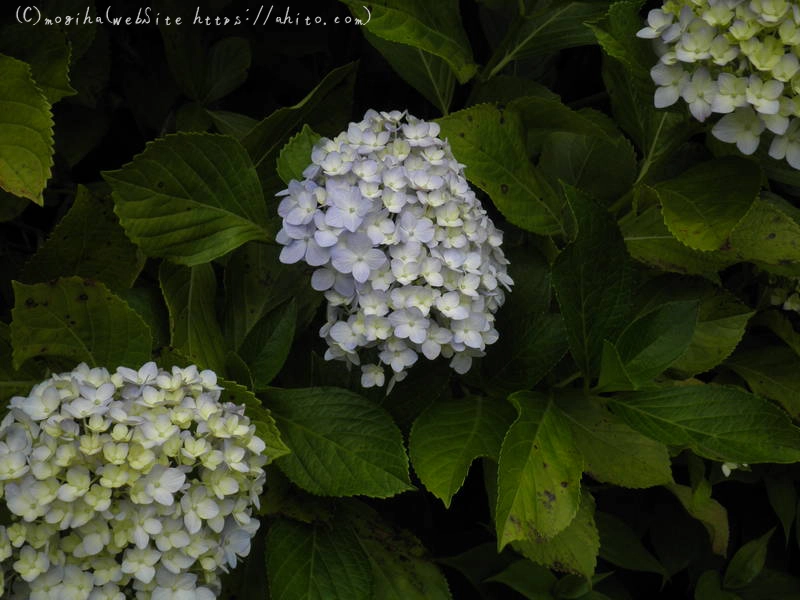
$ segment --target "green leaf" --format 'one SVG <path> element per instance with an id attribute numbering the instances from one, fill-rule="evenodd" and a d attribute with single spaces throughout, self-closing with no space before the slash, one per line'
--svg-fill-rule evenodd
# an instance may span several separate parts
<path id="1" fill-rule="evenodd" d="M 4 26 L 0 31 L 0 53 L 7 54 L 27 63 L 30 67 L 33 79 L 49 103 L 53 105 L 63 98 L 77 93 L 70 84 L 69 70 L 71 50 L 66 37 L 62 31 L 53 27 L 33 27 L 27 24 L 14 23 Z"/>
<path id="2" fill-rule="evenodd" d="M 750 463 L 768 462 L 789 463 L 800 460 L 800 429 L 793 426 L 784 412 L 767 401 L 733 387 L 707 384 L 682 386 L 651 392 L 636 392 L 609 398 L 608 406 L 632 427 L 647 436 L 669 445 L 689 448 L 700 456 L 723 462 Z"/>
<path id="3" fill-rule="evenodd" d="M 558 579 L 546 568 L 533 564 L 527 560 L 517 560 L 499 573 L 487 579 L 485 581 L 502 583 L 519 593 L 529 600 L 553 600 L 553 596 L 550 591 Z"/>
<path id="4" fill-rule="evenodd" d="M 224 333 L 229 346 L 238 350 L 245 338 L 266 313 L 295 298 L 299 308 L 307 304 L 322 301 L 321 295 L 310 287 L 307 277 L 299 276 L 295 269 L 281 263 L 278 259 L 281 247 L 251 242 L 235 251 L 226 265 L 224 278 L 225 296 L 224 305 L 226 309 L 223 317 Z"/>
<path id="5" fill-rule="evenodd" d="M 376 497 L 388 497 L 413 488 L 408 477 L 408 461 L 399 430 L 385 411 L 363 397 L 342 389 L 321 387 L 316 388 L 285 390 L 271 388 L 263 394 L 292 453 L 276 462 L 295 484 L 315 494 L 334 496 L 362 495 Z"/>
<path id="6" fill-rule="evenodd" d="M 267 538 L 266 553 L 271 600 L 372 600 L 372 574 L 370 560 L 352 529 L 347 523 L 333 522 L 333 526 L 323 523 L 309 525 L 284 519 L 280 519 L 271 524 Z"/>
<path id="7" fill-rule="evenodd" d="M 651 43 L 635 36 L 635 32 L 641 29 L 643 23 L 640 12 L 644 0 L 624 0 L 615 2 L 611 5 L 605 19 L 595 24 L 589 24 L 606 55 L 613 57 L 623 64 L 632 75 L 649 81 L 649 72 L 653 65 L 654 55 Z"/>
<path id="8" fill-rule="evenodd" d="M 751 321 L 751 325 L 767 327 L 790 347 L 800 357 L 800 333 L 795 330 L 787 313 L 779 308 L 774 308 L 760 311 Z"/>
<path id="9" fill-rule="evenodd" d="M 216 318 L 215 300 L 216 296 L 216 279 L 212 266 L 208 264 L 188 267 L 162 262 L 159 272 L 159 281 L 169 312 L 171 344 L 200 367 L 222 372 L 225 362 L 225 351 L 221 330 Z"/>
<path id="10" fill-rule="evenodd" d="M 246 38 L 236 37 L 228 37 L 217 42 L 211 48 L 208 56 L 204 96 L 199 100 L 204 104 L 209 104 L 224 97 L 239 87 L 247 78 L 251 60 L 250 42 Z"/>
<path id="11" fill-rule="evenodd" d="M 745 544 L 735 553 L 726 570 L 723 581 L 724 587 L 730 589 L 740 589 L 752 582 L 761 572 L 765 565 L 768 544 L 774 532 L 774 527 L 761 537 L 750 541 Z"/>
<path id="12" fill-rule="evenodd" d="M 384 600 L 452 600 L 447 581 L 434 563 L 429 560 L 428 552 L 418 539 L 408 531 L 399 529 L 380 518 L 374 510 L 359 501 L 347 505 L 347 518 L 354 528 L 359 539 L 372 564 L 374 586 L 372 598 Z"/>
<path id="13" fill-rule="evenodd" d="M 698 373 L 705 372 L 718 365 L 731 354 L 744 335 L 747 324 L 754 312 L 729 292 L 702 279 L 664 275 L 650 281 L 643 295 L 649 295 L 643 311 L 666 302 L 683 301 L 699 302 L 697 322 L 691 341 L 687 349 L 672 365 L 670 369 L 684 378 L 688 378 Z"/>
<path id="14" fill-rule="evenodd" d="M 788 476 L 774 476 L 768 475 L 763 478 L 770 504 L 781 523 L 783 528 L 787 547 L 788 545 L 790 532 L 797 513 L 797 509 L 798 495 L 792 478 Z"/>
<path id="15" fill-rule="evenodd" d="M 14 369 L 19 369 L 28 359 L 39 356 L 60 357 L 114 370 L 118 365 L 136 368 L 151 359 L 152 336 L 147 325 L 123 300 L 113 294 L 102 283 L 69 276 L 49 283 L 29 285 L 13 282 L 15 303 L 12 311 L 11 336 Z"/>
<path id="16" fill-rule="evenodd" d="M 217 130 L 222 134 L 231 136 L 240 141 L 258 124 L 257 120 L 245 115 L 228 111 L 215 111 L 207 110 L 207 113 L 212 120 Z"/>
<path id="17" fill-rule="evenodd" d="M 111 199 L 92 192 L 79 184 L 72 206 L 51 233 L 47 241 L 27 263 L 19 278 L 25 283 L 46 281 L 67 275 L 73 275 L 100 280 L 114 290 L 122 290 L 131 287 L 144 265 L 144 258 L 125 235 L 113 210 Z"/>
<path id="18" fill-rule="evenodd" d="M 574 242 L 565 248 L 554 262 L 552 275 L 554 288 L 566 327 L 572 356 L 586 377 L 592 377 L 598 370 L 604 340 L 614 337 L 625 325 L 630 305 L 632 278 L 627 252 L 616 224 L 608 213 L 589 199 L 577 194 L 572 197 L 573 208 L 578 220 L 578 235 Z"/>
<path id="19" fill-rule="evenodd" d="M 572 430 L 575 444 L 584 458 L 586 472 L 596 480 L 631 488 L 644 488 L 672 482 L 671 465 L 667 449 L 663 444 L 646 437 L 629 427 L 617 417 L 587 398 L 575 395 L 557 396 L 557 404 Z"/>
<path id="20" fill-rule="evenodd" d="M 796 243 L 800 233 L 800 226 L 796 209 L 783 199 L 771 195 L 757 198 L 730 236 L 731 253 L 740 260 L 752 261 L 774 271 L 775 267 L 788 268 L 796 277 L 800 258 L 800 246 Z"/>
<path id="21" fill-rule="evenodd" d="M 277 160 L 277 171 L 283 182 L 288 185 L 291 180 L 301 180 L 303 171 L 311 164 L 311 154 L 314 144 L 319 140 L 321 136 L 313 131 L 308 125 L 304 125 L 301 131 L 292 137 L 281 150 Z"/>
<path id="22" fill-rule="evenodd" d="M 258 171 L 260 177 L 264 179 L 274 173 L 276 160 L 281 148 L 296 129 L 308 121 L 314 112 L 325 107 L 326 99 L 330 98 L 338 89 L 348 85 L 348 80 L 354 75 L 357 64 L 354 62 L 332 70 L 308 95 L 295 105 L 278 109 L 255 125 L 241 140 Z"/>
<path id="23" fill-rule="evenodd" d="M 243 358 L 252 372 L 255 390 L 265 389 L 280 371 L 288 356 L 295 333 L 295 328 L 297 317 L 297 303 L 292 299 L 283 307 L 272 312 L 264 317 L 251 331 L 243 343 L 241 353 Z"/>
<path id="24" fill-rule="evenodd" d="M 694 600 L 740 600 L 740 597 L 735 594 L 722 589 L 720 574 L 717 571 L 709 570 L 702 573 L 697 582 L 694 595 Z"/>
<path id="25" fill-rule="evenodd" d="M 489 81 L 476 81 L 466 103 L 466 106 L 484 103 L 508 103 L 520 100 L 527 96 L 541 97 L 561 104 L 559 96 L 542 84 L 525 77 L 506 75 L 497 75 Z"/>
<path id="26" fill-rule="evenodd" d="M 684 353 L 691 341 L 697 319 L 698 303 L 694 301 L 677 301 L 664 304 L 633 321 L 622 333 L 614 344 L 625 371 L 636 389 L 652 381 Z M 600 388 L 603 389 L 603 378 L 601 374 Z"/>
<path id="27" fill-rule="evenodd" d="M 289 449 L 282 440 L 281 435 L 271 413 L 253 393 L 245 387 L 235 382 L 220 380 L 219 385 L 224 389 L 221 393 L 221 400 L 245 406 L 245 413 L 256 427 L 256 434 L 267 444 L 263 454 L 268 457 L 270 461 L 290 453 Z"/>
<path id="28" fill-rule="evenodd" d="M 534 539 L 542 537 L 551 538 L 566 528 L 576 515 L 580 501 L 580 481 L 583 468 L 583 459 L 575 444 L 569 424 L 552 400 L 543 395 L 530 392 L 518 392 L 508 397 L 520 415 L 508 431 L 502 445 L 499 461 L 496 525 L 499 549 L 514 540 Z"/>
<path id="29" fill-rule="evenodd" d="M 619 223 L 628 251 L 633 258 L 647 265 L 665 271 L 683 274 L 700 275 L 714 282 L 720 281 L 717 273 L 737 260 L 731 258 L 726 258 L 719 253 L 712 253 L 693 250 L 677 240 L 665 225 L 660 206 L 650 206 L 641 213 L 631 212 L 621 219 Z M 652 188 L 642 186 L 646 193 L 656 195 Z"/>
<path id="30" fill-rule="evenodd" d="M 560 101 L 559 97 L 552 97 L 543 91 L 536 94 L 516 98 L 507 103 L 510 108 L 520 114 L 526 134 L 544 140 L 545 136 L 556 133 L 572 134 L 576 136 L 604 139 L 609 143 L 621 145 L 625 140 L 617 131 L 604 125 L 598 118 L 598 113 L 591 111 L 574 111 Z"/>
<path id="31" fill-rule="evenodd" d="M 28 362 L 19 369 L 13 368 L 12 363 L 13 349 L 11 343 L 11 335 L 10 326 L 0 321 L 0 402 L 5 407 L 5 402 L 15 395 L 27 395 L 35 385 L 45 378 L 44 370 L 32 361 Z"/>
<path id="32" fill-rule="evenodd" d="M 717 289 L 701 299 L 698 314 L 698 322 L 691 342 L 685 353 L 672 364 L 672 369 L 686 376 L 690 376 L 707 371 L 721 363 L 732 352 L 742 338 L 749 320 L 756 313 L 727 291 Z"/>
<path id="33" fill-rule="evenodd" d="M 409 452 L 415 471 L 426 488 L 437 497 L 448 507 L 454 494 L 461 488 L 472 463 L 478 457 L 489 457 L 497 461 L 502 442 L 507 430 L 513 419 L 513 412 L 508 404 L 478 396 L 471 396 L 455 400 L 439 401 L 433 404 L 418 417 L 410 431 Z"/>
<path id="34" fill-rule="evenodd" d="M 711 486 L 706 480 L 702 480 L 695 489 L 674 483 L 665 486 L 680 502 L 689 514 L 702 523 L 709 535 L 713 552 L 722 556 L 726 555 L 729 539 L 729 528 L 727 512 L 723 505 L 711 498 Z"/>
<path id="35" fill-rule="evenodd" d="M 388 41 L 370 33 L 367 28 L 363 32 L 365 37 L 383 56 L 399 76 L 407 83 L 421 94 L 444 114 L 448 114 L 455 87 L 455 76 L 447 61 L 440 57 L 413 46 L 402 43 Z"/>
<path id="36" fill-rule="evenodd" d="M 515 549 L 531 560 L 553 570 L 581 575 L 590 579 L 594 572 L 600 545 L 600 539 L 594 519 L 595 505 L 594 499 L 588 492 L 583 491 L 580 498 L 580 504 L 577 514 L 568 527 L 552 538 L 534 537 L 513 543 Z"/>
<path id="37" fill-rule="evenodd" d="M 495 326 L 500 333 L 500 339 L 488 351 L 481 363 L 483 378 L 481 386 L 490 393 L 505 398 L 512 392 L 531 388 L 555 366 L 564 355 L 568 345 L 561 315 L 548 313 L 551 301 L 550 269 L 546 259 L 534 249 L 526 248 L 524 253 L 509 249 L 506 257 L 511 261 L 509 272 L 515 283 L 513 294 L 509 295 L 503 308 L 498 314 Z"/>
<path id="38" fill-rule="evenodd" d="M 485 70 L 486 78 L 490 79 L 499 73 L 512 61 L 552 53 L 562 49 L 592 44 L 596 38 L 585 22 L 597 19 L 603 15 L 607 9 L 607 2 L 557 2 L 554 7 L 552 3 L 545 3 L 541 9 L 525 17 L 511 28 L 490 60 Z"/>
<path id="39" fill-rule="evenodd" d="M 637 168 L 636 156 L 630 142 L 623 138 L 615 139 L 608 136 L 589 136 L 566 132 L 554 132 L 549 135 L 543 145 L 539 167 L 556 185 L 559 180 L 585 192 L 606 206 L 626 193 L 630 188 L 636 176 Z"/>
<path id="40" fill-rule="evenodd" d="M 758 577 L 755 578 L 752 583 L 745 588 L 737 590 L 738 596 L 744 600 L 770 600 L 776 598 L 783 600 L 800 600 L 800 579 L 783 571 L 779 571 L 765 568 Z"/>
<path id="41" fill-rule="evenodd" d="M 0 151 L 0 188 L 18 196 L 26 198 L 43 206 L 42 193 L 51 174 L 53 147 L 53 122 L 49 104 L 37 87 L 32 77 L 30 68 L 26 63 L 0 54 L 0 137 L 3 141 Z"/>
<path id="42" fill-rule="evenodd" d="M 800 387 L 800 359 L 791 348 L 784 346 L 771 346 L 767 347 L 739 350 L 724 363 L 745 380 L 753 393 L 777 401 L 795 419 L 800 420 L 800 397 L 797 392 Z"/>
<path id="43" fill-rule="evenodd" d="M 638 181 L 650 182 L 663 166 L 668 165 L 681 145 L 700 129 L 700 125 L 687 114 L 656 109 L 653 104 L 654 85 L 649 82 L 645 85 L 627 68 L 616 60 L 606 59 L 603 64 L 603 78 L 611 100 L 612 111 L 618 125 L 631 136 L 643 155 Z"/>
<path id="44" fill-rule="evenodd" d="M 664 568 L 660 563 L 645 547 L 642 543 L 639 535 L 622 520 L 610 514 L 597 511 L 594 516 L 600 539 L 600 557 L 609 562 L 622 568 L 637 571 L 656 573 L 666 578 L 667 575 Z"/>
<path id="45" fill-rule="evenodd" d="M 563 202 L 550 187 L 542 175 L 528 160 L 525 148 L 525 133 L 520 116 L 512 110 L 503 110 L 491 105 L 479 105 L 452 114 L 439 120 L 442 137 L 448 138 L 456 158 L 467 165 L 465 173 L 470 182 L 487 192 L 496 206 L 510 222 L 526 230 L 546 235 L 561 233 L 565 235 L 569 229 L 570 216 L 564 212 Z"/>
<path id="46" fill-rule="evenodd" d="M 471 79 L 478 68 L 473 62 L 472 51 L 467 36 L 462 26 L 458 2 L 454 0 L 441 0 L 433 4 L 420 0 L 381 0 L 370 3 L 368 14 L 359 0 L 339 0 L 348 6 L 356 17 L 362 18 L 364 28 L 373 35 L 389 41 L 402 43 L 437 56 L 449 64 L 461 84 L 465 83 Z"/>
<path id="47" fill-rule="evenodd" d="M 760 170 L 755 162 L 735 157 L 729 157 L 706 162 L 693 167 L 678 177 L 658 184 L 655 189 L 661 202 L 665 224 L 677 239 L 693 249 L 709 251 L 719 249 L 727 243 L 732 232 L 753 203 L 761 187 Z"/>
<path id="48" fill-rule="evenodd" d="M 120 170 L 103 173 L 112 188 L 117 214 L 128 236 L 149 256 L 164 257 L 189 266 L 201 264 L 223 255 L 251 240 L 272 241 L 266 228 L 267 218 L 263 196 L 255 170 L 243 148 L 231 137 L 209 134 L 179 133 L 148 143 L 145 150 Z"/>

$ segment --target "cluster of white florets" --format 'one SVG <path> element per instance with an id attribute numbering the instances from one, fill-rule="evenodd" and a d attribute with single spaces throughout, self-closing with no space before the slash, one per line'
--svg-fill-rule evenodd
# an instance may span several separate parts
<path id="1" fill-rule="evenodd" d="M 661 8 L 649 11 L 648 25 L 637 33 L 638 37 L 655 39 L 660 61 L 651 71 L 651 77 L 658 87 L 655 94 L 655 107 L 672 106 L 680 97 L 686 102 L 692 115 L 702 123 L 714 113 L 725 115 L 712 127 L 712 134 L 722 141 L 735 144 L 743 154 L 755 153 L 765 130 L 774 134 L 768 153 L 775 159 L 786 159 L 793 168 L 800 169 L 800 37 L 800 4 L 786 0 L 666 0 Z"/>
<path id="2" fill-rule="evenodd" d="M 240 405 L 219 402 L 221 389 L 214 373 L 191 367 L 164 372 L 151 362 L 137 370 L 121 367 L 112 375 L 105 369 L 80 365 L 73 372 L 56 375 L 34 387 L 27 397 L 12 397 L 9 413 L 0 425 L 0 491 L 14 523 L 0 530 L 0 553 L 10 598 L 90 600 L 159 599 L 216 599 L 220 573 L 237 565 L 237 557 L 246 556 L 259 522 L 251 513 L 264 487 L 264 445 Z"/>
<path id="3" fill-rule="evenodd" d="M 360 366 L 359 350 L 374 348 L 372 363 L 362 366 L 362 386 L 384 385 L 384 364 L 391 367 L 394 382 L 402 379 L 421 354 L 433 361 L 439 354 L 452 359 L 450 364 L 459 374 L 469 370 L 473 357 L 484 355 L 485 346 L 498 340 L 493 315 L 505 300 L 501 285 L 508 290 L 513 283 L 506 270 L 507 261 L 501 249 L 502 238 L 463 176 L 463 167 L 454 158 L 448 143 L 438 137 L 439 126 L 399 112 L 371 112 L 333 139 L 323 138 L 315 145 L 303 181 L 291 181 L 278 210 L 284 224 L 276 240 L 284 246 L 279 259 L 286 264 L 303 261 L 317 268 L 310 281 L 314 290 L 323 291 L 328 302 L 328 319 L 320 332 L 328 344 L 326 359 L 342 359 Z"/>

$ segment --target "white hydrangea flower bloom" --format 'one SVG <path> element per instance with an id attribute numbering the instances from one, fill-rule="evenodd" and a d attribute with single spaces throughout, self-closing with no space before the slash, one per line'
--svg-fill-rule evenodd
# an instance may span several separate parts
<path id="1" fill-rule="evenodd" d="M 304 181 L 290 181 L 277 210 L 284 223 L 276 239 L 284 247 L 279 259 L 288 265 L 302 260 L 316 268 L 311 278 L 312 288 L 324 292 L 328 303 L 328 319 L 319 332 L 329 345 L 325 357 L 360 366 L 362 355 L 370 361 L 362 366 L 361 384 L 366 388 L 385 384 L 385 365 L 393 371 L 389 386 L 402 379 L 421 354 L 431 360 L 444 355 L 457 372 L 466 373 L 474 357 L 482 356 L 486 347 L 498 339 L 494 316 L 514 282 L 507 274 L 508 263 L 502 251 L 502 233 L 496 229 L 463 175 L 463 166 L 456 161 L 446 140 L 439 139 L 439 125 L 420 120 L 403 112 L 379 113 L 371 110 L 333 139 L 321 138 L 313 148 Z M 680 97 L 688 77 L 680 67 L 661 71 L 663 105 Z M 706 88 L 715 83 L 696 81 L 698 110 L 710 112 L 711 94 Z M 650 22 L 654 32 L 669 27 L 673 17 L 654 13 Z"/>
<path id="2" fill-rule="evenodd" d="M 646 26 L 637 33 L 638 37 L 652 40 L 660 59 L 651 71 L 651 78 L 657 86 L 653 103 L 658 109 L 670 106 L 682 98 L 694 118 L 702 122 L 717 114 L 725 115 L 711 128 L 711 134 L 722 141 L 735 144 L 743 154 L 752 154 L 759 147 L 762 134 L 774 135 L 769 154 L 775 159 L 786 159 L 793 168 L 800 169 L 795 142 L 796 128 L 794 124 L 800 113 L 800 2 L 785 0 L 664 0 L 662 7 L 649 11 Z"/>
<path id="3" fill-rule="evenodd" d="M 221 391 L 215 373 L 191 367 L 161 370 L 152 361 L 137 370 L 120 366 L 114 374 L 82 364 L 70 373 L 58 374 L 35 386 L 27 397 L 12 397 L 9 413 L 0 425 L 0 493 L 15 522 L 7 528 L 0 527 L 0 596 L 7 581 L 9 598 L 61 598 L 104 599 L 215 598 L 220 589 L 220 574 L 235 566 L 239 558 L 249 553 L 251 539 L 260 523 L 251 515 L 264 486 L 265 445 L 244 413 L 244 407 L 220 401 Z"/>

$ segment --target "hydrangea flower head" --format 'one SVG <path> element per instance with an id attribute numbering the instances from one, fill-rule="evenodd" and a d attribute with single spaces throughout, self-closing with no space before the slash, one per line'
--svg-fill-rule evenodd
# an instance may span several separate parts
<path id="1" fill-rule="evenodd" d="M 328 343 L 325 359 L 340 359 L 359 366 L 368 355 L 370 361 L 362 366 L 361 384 L 366 387 L 382 385 L 385 380 L 384 367 L 392 371 L 392 382 L 401 380 L 421 354 L 431 361 L 440 355 L 451 359 L 450 365 L 460 374 L 469 370 L 473 357 L 483 356 L 485 347 L 498 339 L 493 320 L 513 282 L 506 272 L 508 263 L 501 248 L 503 234 L 497 230 L 468 183 L 446 140 L 439 138 L 440 126 L 397 111 L 379 113 L 370 109 L 362 120 L 332 139 L 321 138 L 314 147 L 302 181 L 292 180 L 283 192 L 278 211 L 284 222 L 276 240 L 284 246 L 279 259 L 288 264 L 303 261 L 316 268 L 311 279 L 312 288 L 324 292 L 328 303 L 327 321 L 319 333 Z"/>
<path id="2" fill-rule="evenodd" d="M 220 590 L 219 574 L 237 565 L 237 556 L 246 556 L 259 522 L 252 514 L 264 485 L 265 444 L 257 435 L 242 406 L 221 402 L 215 373 L 194 367 L 161 370 L 151 361 L 137 370 L 120 366 L 114 374 L 82 364 L 70 373 L 57 374 L 35 386 L 28 396 L 11 398 L 9 412 L 0 425 L 0 493 L 14 521 L 8 528 L 0 527 L 0 572 L 9 598 L 127 599 L 194 598 L 213 600 Z"/>
<path id="3" fill-rule="evenodd" d="M 800 169 L 800 94 L 800 3 L 788 0 L 666 0 L 662 7 L 649 11 L 646 26 L 637 33 L 639 37 L 653 40 L 661 61 L 651 70 L 651 77 L 657 87 L 653 104 L 659 109 L 683 99 L 693 117 L 702 122 L 716 114 L 723 115 L 712 127 L 712 135 L 724 142 L 736 144 L 741 152 L 748 155 L 756 151 L 766 131 L 773 136 L 768 154 L 777 160 L 784 159 L 795 169 Z"/>

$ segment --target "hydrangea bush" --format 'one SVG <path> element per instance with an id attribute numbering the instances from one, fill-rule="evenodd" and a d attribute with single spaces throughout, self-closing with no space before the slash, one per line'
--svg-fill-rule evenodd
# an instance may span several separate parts
<path id="1" fill-rule="evenodd" d="M 651 70 L 651 76 L 657 87 L 654 98 L 656 108 L 668 107 L 682 98 L 695 120 L 703 122 L 714 114 L 721 115 L 710 132 L 721 141 L 735 144 L 742 153 L 749 155 L 756 151 L 763 135 L 772 134 L 768 152 L 775 159 L 785 159 L 794 169 L 800 169 L 800 62 L 797 55 L 800 44 L 800 5 L 786 0 L 669 0 L 660 8 L 649 10 L 646 27 L 636 33 L 640 38 L 654 39 L 660 62 Z"/>
<path id="2" fill-rule="evenodd" d="M 253 513 L 264 485 L 265 446 L 241 406 L 221 402 L 216 373 L 193 366 L 166 371 L 149 362 L 137 370 L 120 366 L 114 374 L 82 364 L 70 372 L 58 374 L 36 385 L 27 396 L 14 396 L 0 429 L 0 495 L 12 516 L 12 523 L 0 530 L 0 553 L 9 598 L 89 598 L 93 600 L 191 598 L 214 600 L 220 591 L 220 576 L 250 552 L 250 541 L 260 525 Z"/>
<path id="3" fill-rule="evenodd" d="M 43 0 L 34 7 L 0 6 L 0 145 L 0 571 L 4 597 L 56 600 L 243 600 L 470 600 L 793 599 L 800 589 L 800 466 L 800 1 L 772 0 L 470 0 L 301 3 L 260 11 L 241 2 L 161 0 L 154 11 L 124 2 Z"/>
<path id="4" fill-rule="evenodd" d="M 328 345 L 325 359 L 341 359 L 360 366 L 360 350 L 375 348 L 371 358 L 380 362 L 361 365 L 363 387 L 382 386 L 385 380 L 383 365 L 391 367 L 393 380 L 402 380 L 421 354 L 432 361 L 442 354 L 457 373 L 467 373 L 474 357 L 483 356 L 485 348 L 499 338 L 493 319 L 512 283 L 501 247 L 502 233 L 497 230 L 471 189 L 446 140 L 439 139 L 440 125 L 429 123 L 399 111 L 377 113 L 372 110 L 333 139 L 321 138 L 314 146 L 302 181 L 291 180 L 277 211 L 284 221 L 276 240 L 284 246 L 279 260 L 291 264 L 302 260 L 314 268 L 311 287 L 324 293 L 328 303 L 327 321 L 320 331 Z"/>

